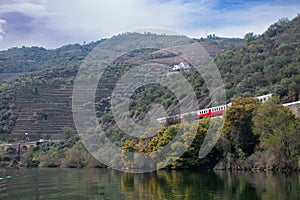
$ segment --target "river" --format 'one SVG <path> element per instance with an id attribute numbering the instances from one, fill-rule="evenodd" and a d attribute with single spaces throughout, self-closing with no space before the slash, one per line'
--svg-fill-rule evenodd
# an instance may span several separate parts
<path id="1" fill-rule="evenodd" d="M 110 169 L 48 169 L 0 169 L 0 199 L 11 200 L 26 199 L 89 199 L 94 200 L 98 199 L 102 200 L 136 200 L 140 199 L 147 200 L 171 200 L 175 199 L 184 200 L 232 200 L 230 199 L 251 200 L 261 199 L 264 200 L 296 200 L 300 199 L 300 174 L 295 173 L 289 174 L 280 173 L 274 174 L 270 172 L 246 172 L 202 171 L 193 170 L 173 171 L 162 170 L 150 173 L 140 174 L 136 174 L 124 173 Z"/>

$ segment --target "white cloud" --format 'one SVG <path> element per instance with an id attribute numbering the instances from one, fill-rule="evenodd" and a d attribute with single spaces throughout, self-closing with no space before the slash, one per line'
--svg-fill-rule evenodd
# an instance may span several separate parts
<path id="1" fill-rule="evenodd" d="M 109 1 L 89 0 L 82 1 L 64 0 L 50 0 L 41 2 L 39 1 L 28 1 L 18 1 L 1 6 L 0 10 L 0 14 L 11 12 L 19 12 L 31 17 L 39 22 L 39 26 L 34 34 L 43 33 L 46 37 L 36 37 L 32 40 L 30 35 L 26 39 L 36 41 L 38 39 L 46 40 L 43 43 L 48 46 L 64 44 L 71 42 L 78 42 L 96 40 L 102 37 L 109 37 L 118 33 L 146 27 L 159 27 L 172 29 L 176 29 L 189 21 L 188 17 L 190 12 L 196 12 L 195 3 L 191 3 L 183 4 L 179 1 L 170 1 L 163 3 L 154 1 L 126 0 L 113 0 Z"/>
<path id="2" fill-rule="evenodd" d="M 6 20 L 2 19 L 0 19 L 0 40 L 2 40 L 5 34 L 4 27 L 5 24 L 7 23 Z"/>
<path id="3" fill-rule="evenodd" d="M 239 9 L 224 9 L 217 6 L 218 0 L 209 1 L 205 0 L 186 1 L 178 0 L 147 0 L 143 1 L 139 0 L 112 0 L 108 1 L 96 0 L 86 0 L 82 1 L 66 0 L 18 0 L 14 1 L 9 1 L 0 7 L 0 19 L 2 14 L 10 12 L 18 12 L 23 14 L 32 18 L 34 22 L 34 30 L 27 35 L 22 35 L 23 39 L 18 40 L 17 33 L 6 33 L 6 47 L 20 45 L 40 45 L 48 47 L 54 47 L 65 44 L 70 43 L 96 40 L 103 37 L 108 37 L 123 32 L 138 29 L 145 27 L 159 27 L 174 30 L 193 37 L 204 37 L 206 30 L 217 35 L 231 37 L 242 37 L 248 32 L 254 32 L 259 34 L 266 30 L 270 24 L 276 22 L 279 18 L 284 17 L 292 18 L 296 16 L 300 3 L 295 7 L 295 3 L 291 4 L 284 4 L 258 3 L 247 7 L 243 6 Z"/>
<path id="4" fill-rule="evenodd" d="M 129 0 L 117 0 L 105 1 L 105 2 L 96 0 L 82 1 L 78 1 L 66 0 L 62 2 L 58 0 L 53 0 L 48 2 L 47 6 L 52 16 L 50 23 L 51 28 L 72 34 L 80 34 L 88 36 L 94 35 L 94 37 L 101 37 L 110 36 L 117 33 L 144 27 L 153 27 L 176 28 L 186 23 L 187 23 L 189 12 L 194 11 L 193 4 L 181 4 L 179 1 L 162 3 L 151 1 Z"/>

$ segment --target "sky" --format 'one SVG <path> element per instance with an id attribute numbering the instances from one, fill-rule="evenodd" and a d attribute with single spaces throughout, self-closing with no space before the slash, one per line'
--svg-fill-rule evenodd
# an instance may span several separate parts
<path id="1" fill-rule="evenodd" d="M 206 37 L 206 34 L 213 34 L 223 37 L 236 37 L 243 38 L 246 33 L 253 32 L 256 34 L 261 34 L 272 24 L 283 18 L 293 19 L 300 11 L 300 0 L 294 0 L 219 0 L 0 0 L 0 49 L 7 49 L 12 47 L 31 46 L 40 46 L 50 49 L 55 48 L 72 43 L 80 43 L 96 41 L 102 38 L 107 38 L 120 33 L 133 31 L 137 29 L 150 28 L 158 28 L 172 30 L 184 35 L 195 38 Z"/>

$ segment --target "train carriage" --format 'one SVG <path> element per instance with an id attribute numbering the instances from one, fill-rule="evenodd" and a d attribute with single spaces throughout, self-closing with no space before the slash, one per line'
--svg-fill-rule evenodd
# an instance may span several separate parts
<path id="1" fill-rule="evenodd" d="M 231 103 L 227 103 L 229 104 L 214 107 L 203 109 L 196 111 L 191 112 L 177 115 L 166 117 L 168 118 L 161 118 L 157 119 L 160 123 L 168 121 L 166 120 L 169 119 L 175 119 L 179 121 L 184 121 L 184 118 L 188 115 L 194 115 L 195 117 L 195 119 L 201 119 L 205 117 L 211 117 L 223 115 L 223 113 L 233 104 Z M 256 97 L 260 102 L 265 103 L 271 96 L 272 98 L 272 94 L 266 94 L 268 95 L 264 95 Z"/>

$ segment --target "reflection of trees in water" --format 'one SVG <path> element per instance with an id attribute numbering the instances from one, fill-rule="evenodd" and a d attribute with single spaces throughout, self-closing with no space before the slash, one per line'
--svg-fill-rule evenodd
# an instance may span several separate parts
<path id="1" fill-rule="evenodd" d="M 198 199 L 230 199 L 253 200 L 258 199 L 269 200 L 298 199 L 300 192 L 300 182 L 298 181 L 299 175 L 295 174 L 276 174 L 260 172 L 233 172 L 219 171 L 213 172 L 185 171 L 176 171 L 162 170 L 160 171 L 144 174 L 134 174 L 126 173 L 122 174 L 122 178 L 121 183 L 122 191 L 128 199 L 132 200 L 137 199 Z"/>
<path id="2" fill-rule="evenodd" d="M 137 198 L 150 199 L 201 199 L 260 199 L 256 194 L 255 189 L 246 179 L 240 181 L 232 177 L 229 179 L 223 176 L 218 176 L 212 172 L 186 171 L 174 171 L 162 170 L 156 172 L 144 174 L 132 174 L 126 173 L 122 175 L 122 192 L 124 192 L 126 196 L 130 196 L 132 200 Z"/>
<path id="3" fill-rule="evenodd" d="M 9 195 L 9 199 L 19 199 L 21 195 L 23 199 L 30 199 L 34 198 L 39 199 L 96 199 L 131 200 L 142 199 L 149 200 L 181 199 L 185 200 L 220 199 L 256 200 L 260 199 L 265 200 L 294 200 L 299 199 L 300 189 L 299 174 L 276 174 L 261 172 L 230 172 L 220 171 L 212 172 L 206 171 L 186 170 L 178 171 L 163 170 L 150 173 L 138 174 L 124 173 L 108 169 L 22 169 L 18 170 L 12 169 L 8 171 L 0 171 L 0 177 L 5 177 L 9 174 L 13 177 L 9 180 L 0 180 L 0 198 L 4 198 Z"/>
<path id="4" fill-rule="evenodd" d="M 247 175 L 247 178 L 252 184 L 256 186 L 257 190 L 257 192 L 262 199 L 265 200 L 283 199 L 294 200 L 298 200 L 300 196 L 300 189 L 299 174 L 295 173 L 286 174 L 284 173 L 280 173 L 276 174 L 269 172 L 267 173 L 254 173 L 250 176 L 248 177 Z"/>
<path id="5" fill-rule="evenodd" d="M 298 200 L 300 195 L 300 189 L 299 174 L 295 173 L 291 173 L 287 174 L 285 173 L 281 173 L 275 174 L 271 172 L 236 172 L 216 171 L 215 173 L 221 178 L 223 179 L 224 186 L 231 190 L 235 194 L 242 194 L 240 199 L 251 199 L 274 200 L 282 200 L 286 199 L 291 200 Z M 247 198 L 249 194 L 251 198 Z"/>

